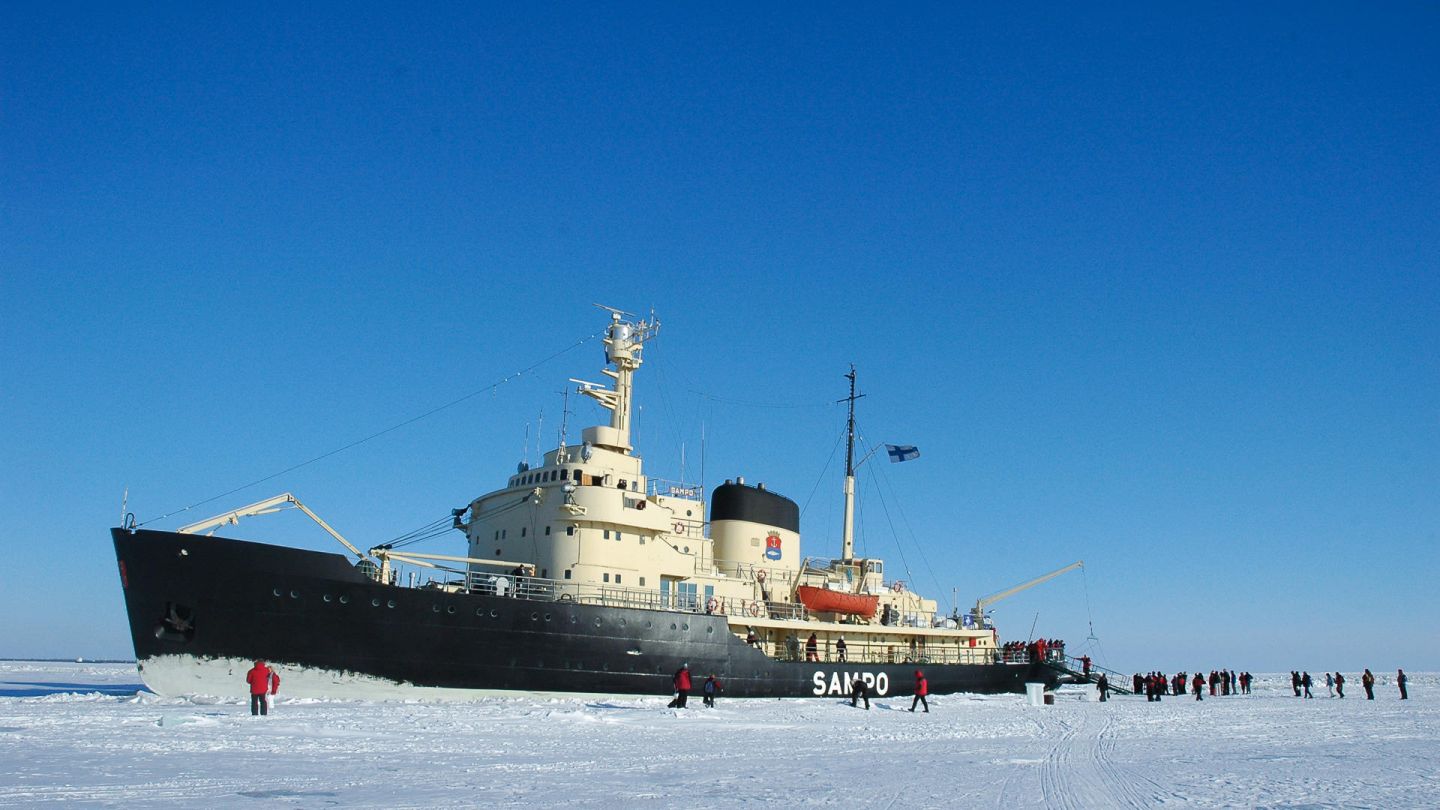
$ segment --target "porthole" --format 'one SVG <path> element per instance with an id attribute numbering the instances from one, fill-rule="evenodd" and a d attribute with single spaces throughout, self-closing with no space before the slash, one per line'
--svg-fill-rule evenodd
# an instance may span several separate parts
<path id="1" fill-rule="evenodd" d="M 602 622 L 601 618 L 597 617 L 594 621 L 594 623 L 596 627 L 600 627 L 602 626 Z"/>
<path id="2" fill-rule="evenodd" d="M 289 593 L 290 598 L 294 599 L 298 599 L 299 595 L 298 591 L 292 590 Z"/>
<path id="3" fill-rule="evenodd" d="M 676 624 L 674 623 L 671 624 L 671 629 L 674 630 L 678 629 Z"/>
<path id="4" fill-rule="evenodd" d="M 432 604 L 432 612 L 437 613 L 439 613 L 441 608 L 438 604 L 434 604 L 433 606 Z"/>
<path id="5" fill-rule="evenodd" d="M 381 603 L 378 598 L 372 598 L 371 603 L 373 607 L 378 607 Z"/>
<path id="6" fill-rule="evenodd" d="M 532 621 L 537 621 L 539 618 L 539 614 L 536 612 L 532 612 L 531 616 L 530 617 Z"/>
<path id="7" fill-rule="evenodd" d="M 653 622 L 649 620 L 645 620 L 645 627 L 648 629 L 653 628 Z"/>
<path id="8" fill-rule="evenodd" d="M 575 614 L 570 614 L 569 619 L 572 624 L 578 623 L 578 618 Z"/>
<path id="9" fill-rule="evenodd" d="M 350 597 L 347 595 L 342 595 L 338 598 L 341 604 L 348 604 L 350 601 Z"/>
<path id="10" fill-rule="evenodd" d="M 322 598 L 324 602 L 328 603 L 332 601 L 332 595 L 328 594 L 324 594 Z"/>
<path id="11" fill-rule="evenodd" d="M 708 634 L 709 633 L 713 633 L 714 631 L 714 626 L 710 626 L 706 628 Z"/>
<path id="12" fill-rule="evenodd" d="M 549 623 L 552 619 L 552 615 L 550 613 L 546 613 L 545 615 L 544 613 L 544 620 Z"/>
<path id="13" fill-rule="evenodd" d="M 452 615 L 457 611 L 453 605 L 451 606 L 447 606 L 446 610 L 447 614 Z"/>
<path id="14" fill-rule="evenodd" d="M 622 628 L 626 626 L 626 622 L 623 618 L 618 620 L 618 626 Z"/>
<path id="15" fill-rule="evenodd" d="M 686 624 L 681 625 L 681 629 L 684 631 L 689 631 L 690 627 L 687 622 Z"/>
<path id="16" fill-rule="evenodd" d="M 387 600 L 387 607 L 392 609 L 396 607 L 396 603 L 393 599 L 391 600 Z"/>
<path id="17" fill-rule="evenodd" d="M 491 609 L 489 613 L 491 618 L 498 618 L 500 614 L 499 614 L 498 610 Z"/>
<path id="18" fill-rule="evenodd" d="M 284 594 L 280 588 L 275 588 L 272 592 L 275 597 L 280 597 Z"/>
<path id="19" fill-rule="evenodd" d="M 477 608 L 475 611 L 475 615 L 478 617 L 484 616 L 486 611 L 482 608 Z"/>

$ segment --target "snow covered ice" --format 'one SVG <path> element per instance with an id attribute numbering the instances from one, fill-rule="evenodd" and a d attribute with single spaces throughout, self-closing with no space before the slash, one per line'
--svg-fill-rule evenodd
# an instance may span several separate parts
<path id="1" fill-rule="evenodd" d="M 1021 696 L 932 695 L 930 714 L 910 714 L 908 694 L 875 700 L 869 713 L 836 699 L 720 700 L 717 708 L 666 709 L 667 696 L 605 699 L 493 698 L 466 704 L 287 700 L 283 693 L 269 718 L 251 718 L 241 682 L 230 696 L 162 699 L 142 690 L 133 664 L 0 663 L 0 807 L 67 805 L 101 807 L 727 807 L 768 805 L 854 807 L 1039 807 L 1088 808 L 1168 806 L 1325 807 L 1440 807 L 1435 747 L 1440 735 L 1440 675 L 1411 673 L 1409 701 L 1400 702 L 1391 672 L 1381 674 L 1375 701 L 1366 701 L 1354 672 L 1345 699 L 1295 699 L 1284 675 L 1260 676 L 1251 696 L 1164 699 L 1159 705 L 1123 696 L 1101 705 L 1079 686 L 1063 689 L 1054 707 L 1028 707 Z"/>

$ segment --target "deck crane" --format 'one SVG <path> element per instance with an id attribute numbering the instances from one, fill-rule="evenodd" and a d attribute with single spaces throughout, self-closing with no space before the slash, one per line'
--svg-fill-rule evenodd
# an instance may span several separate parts
<path id="1" fill-rule="evenodd" d="M 287 508 L 287 503 L 300 510 L 340 543 L 360 560 L 364 560 L 368 557 L 301 502 L 292 494 L 287 492 L 178 529 L 178 533 L 193 534 L 204 532 L 211 535 L 220 526 L 238 524 L 240 518 L 275 513 Z"/>
<path id="2" fill-rule="evenodd" d="M 1084 566 L 1083 560 L 1080 560 L 1044 575 L 1004 590 L 979 599 L 970 615 L 975 626 L 980 627 L 984 626 L 987 608 L 1004 599 L 1035 586 L 1039 585 L 1068 572 Z"/>

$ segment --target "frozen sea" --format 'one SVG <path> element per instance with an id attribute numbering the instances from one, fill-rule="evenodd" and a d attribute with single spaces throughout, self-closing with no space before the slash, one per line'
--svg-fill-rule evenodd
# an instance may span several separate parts
<path id="1" fill-rule="evenodd" d="M 1409 701 L 1400 702 L 1390 673 L 1384 673 L 1374 702 L 1366 701 L 1354 672 L 1345 699 L 1294 699 L 1285 676 L 1264 676 L 1250 696 L 1094 702 L 1081 687 L 1062 689 L 1055 706 L 1027 707 L 1022 696 L 933 695 L 930 714 L 909 713 L 909 696 L 876 700 L 868 713 L 836 699 L 724 700 L 715 708 L 666 709 L 667 697 L 598 699 L 495 698 L 467 704 L 286 700 L 283 693 L 269 718 L 251 718 L 241 683 L 233 695 L 165 700 L 143 690 L 133 664 L 0 662 L 0 807 L 337 807 L 736 807 L 741 806 L 923 808 L 1010 807 L 1107 808 L 1142 807 L 1440 807 L 1440 675 L 1412 672 Z"/>

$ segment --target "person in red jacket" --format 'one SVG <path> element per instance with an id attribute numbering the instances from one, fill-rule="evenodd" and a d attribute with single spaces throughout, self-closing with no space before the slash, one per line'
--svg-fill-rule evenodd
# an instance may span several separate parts
<path id="1" fill-rule="evenodd" d="M 692 683 L 688 663 L 684 663 L 672 678 L 672 683 L 677 694 L 674 700 L 669 704 L 669 708 L 685 708 L 688 700 L 688 694 L 692 687 Z"/>
<path id="2" fill-rule="evenodd" d="M 1204 690 L 1205 679 L 1198 671 L 1193 678 L 1192 686 L 1196 701 L 1200 701 L 1204 700 L 1202 694 Z"/>
<path id="3" fill-rule="evenodd" d="M 910 711 L 914 713 L 916 705 L 923 705 L 925 713 L 929 713 L 927 697 L 928 693 L 928 682 L 922 671 L 916 670 L 914 674 L 916 679 L 915 690 L 915 694 Z"/>
<path id="4" fill-rule="evenodd" d="M 272 696 L 276 694 L 280 681 L 279 675 L 267 667 L 264 660 L 255 660 L 253 668 L 247 672 L 246 679 L 250 689 L 252 715 L 268 715 L 267 693 Z"/>

